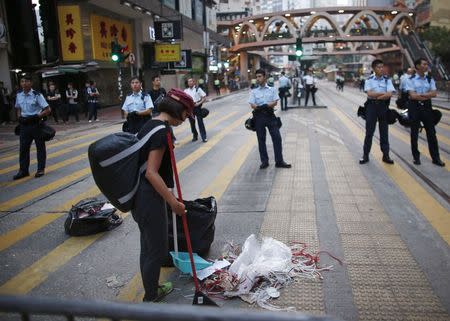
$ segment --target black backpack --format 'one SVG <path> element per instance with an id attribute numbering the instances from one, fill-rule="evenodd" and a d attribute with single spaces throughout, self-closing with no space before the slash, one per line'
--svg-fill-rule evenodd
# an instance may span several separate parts
<path id="1" fill-rule="evenodd" d="M 125 132 L 111 134 L 95 142 L 89 146 L 88 155 L 93 177 L 97 186 L 113 206 L 123 212 L 128 212 L 133 208 L 135 194 L 139 186 L 141 174 L 146 170 L 147 163 L 140 164 L 140 150 L 154 133 L 167 127 L 164 125 L 160 125 L 154 128 L 143 137 L 139 139 L 133 134 Z"/>
<path id="2" fill-rule="evenodd" d="M 110 230 L 121 224 L 123 220 L 119 215 L 115 214 L 116 210 L 115 208 L 102 210 L 102 207 L 105 205 L 106 201 L 102 201 L 95 198 L 89 198 L 79 202 L 73 206 L 69 212 L 64 225 L 66 233 L 71 236 L 82 236 L 94 234 Z"/>

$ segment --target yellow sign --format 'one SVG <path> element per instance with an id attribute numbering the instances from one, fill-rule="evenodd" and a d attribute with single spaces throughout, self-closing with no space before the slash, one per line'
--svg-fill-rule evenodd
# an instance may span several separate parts
<path id="1" fill-rule="evenodd" d="M 181 58 L 181 46 L 178 42 L 178 44 L 155 44 L 155 61 L 158 62 L 180 62 Z"/>
<path id="2" fill-rule="evenodd" d="M 111 61 L 111 42 L 117 39 L 118 43 L 123 46 L 128 48 L 127 52 L 131 52 L 133 47 L 132 38 L 132 31 L 131 24 L 101 16 L 95 15 L 91 15 L 90 19 L 91 25 L 93 58 L 97 60 Z"/>
<path id="3" fill-rule="evenodd" d="M 59 33 L 61 46 L 62 56 L 63 61 L 79 61 L 84 60 L 84 55 L 83 40 L 81 26 L 81 22 L 80 11 L 79 6 L 74 5 L 72 6 L 58 6 Z"/>

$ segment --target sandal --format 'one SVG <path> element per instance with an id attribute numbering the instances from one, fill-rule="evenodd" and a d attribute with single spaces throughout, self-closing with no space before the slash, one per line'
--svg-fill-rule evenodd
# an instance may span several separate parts
<path id="1" fill-rule="evenodd" d="M 166 282 L 161 285 L 158 286 L 157 295 L 157 296 L 153 301 L 153 302 L 157 302 L 161 301 L 164 297 L 173 291 L 173 286 L 171 282 Z"/>

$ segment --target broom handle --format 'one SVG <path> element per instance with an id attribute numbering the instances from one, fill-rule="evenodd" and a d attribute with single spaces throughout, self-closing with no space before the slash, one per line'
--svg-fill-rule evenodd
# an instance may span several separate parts
<path id="1" fill-rule="evenodd" d="M 191 244 L 190 235 L 188 227 L 186 213 L 183 213 L 182 217 L 183 227 L 186 238 L 187 246 L 190 259 L 191 267 L 193 274 L 194 281 L 196 292 L 200 291 L 193 255 L 192 247 Z M 169 130 L 167 133 L 167 138 L 173 171 L 175 178 L 178 196 L 179 202 L 183 202 L 180 183 L 174 154 L 173 150 L 173 146 L 171 133 Z"/>

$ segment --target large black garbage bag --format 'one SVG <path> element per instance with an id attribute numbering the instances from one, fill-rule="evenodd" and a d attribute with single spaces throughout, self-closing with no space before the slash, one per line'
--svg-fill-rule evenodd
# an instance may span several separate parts
<path id="1" fill-rule="evenodd" d="M 89 146 L 88 155 L 93 177 L 100 190 L 111 203 L 118 209 L 123 212 L 128 212 L 133 208 L 135 194 L 138 188 L 141 175 L 145 170 L 147 163 L 140 164 L 140 150 L 153 134 L 158 131 L 166 128 L 163 124 L 156 127 L 139 140 L 136 136 L 130 133 L 122 132 L 109 135 L 95 142 Z"/>
<path id="2" fill-rule="evenodd" d="M 215 221 L 217 213 L 217 206 L 216 199 L 212 196 L 205 198 L 197 199 L 193 201 L 184 201 L 187 212 L 187 218 L 193 252 L 203 256 L 207 254 L 214 239 L 215 229 Z M 181 217 L 177 217 L 178 250 L 181 252 L 187 252 L 186 240 Z M 172 221 L 172 214 L 169 207 L 168 223 L 169 251 L 174 251 L 174 239 Z M 171 258 L 169 253 L 165 265 L 171 265 Z"/>
<path id="3" fill-rule="evenodd" d="M 115 214 L 116 210 L 115 208 L 109 209 L 101 209 L 106 202 L 95 198 L 90 198 L 83 200 L 72 206 L 64 223 L 65 231 L 68 235 L 75 236 L 82 236 L 94 234 L 113 229 L 122 223 L 122 219 L 119 215 Z"/>

